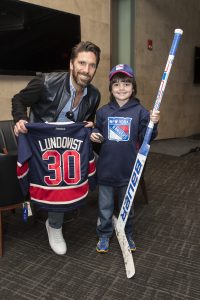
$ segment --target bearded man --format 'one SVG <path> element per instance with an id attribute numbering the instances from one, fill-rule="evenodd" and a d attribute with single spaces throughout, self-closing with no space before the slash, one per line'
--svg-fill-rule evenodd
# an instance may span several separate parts
<path id="1" fill-rule="evenodd" d="M 15 95 L 12 99 L 12 113 L 15 124 L 14 129 L 16 137 L 21 133 L 27 133 L 26 123 L 63 122 L 71 121 L 76 122 L 85 122 L 85 127 L 93 127 L 95 114 L 100 102 L 100 93 L 97 88 L 92 85 L 91 82 L 96 72 L 100 59 L 100 48 L 91 42 L 88 41 L 84 42 L 82 41 L 73 48 L 71 53 L 70 66 L 69 72 L 59 72 L 45 73 L 32 79 L 25 88 Z M 62 228 L 64 217 L 64 212 L 55 212 L 49 211 L 46 226 L 50 245 L 53 251 L 57 254 L 62 255 L 66 253 L 67 249 L 66 243 L 63 237 Z"/>

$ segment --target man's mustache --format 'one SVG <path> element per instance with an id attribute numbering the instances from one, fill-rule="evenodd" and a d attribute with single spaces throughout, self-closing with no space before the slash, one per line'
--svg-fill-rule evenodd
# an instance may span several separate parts
<path id="1" fill-rule="evenodd" d="M 77 73 L 80 75 L 83 75 L 89 79 L 92 77 L 86 73 L 82 72 Z"/>

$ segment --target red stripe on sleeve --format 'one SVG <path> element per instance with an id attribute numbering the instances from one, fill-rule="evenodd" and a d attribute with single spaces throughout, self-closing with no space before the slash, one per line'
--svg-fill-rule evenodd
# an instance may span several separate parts
<path id="1" fill-rule="evenodd" d="M 28 162 L 26 162 L 21 166 L 20 167 L 17 163 L 17 177 L 20 178 L 24 177 L 27 173 L 29 171 L 29 167 Z"/>
<path id="2" fill-rule="evenodd" d="M 96 165 L 95 160 L 93 160 L 89 162 L 89 166 L 88 175 L 89 176 L 93 175 L 96 171 Z"/>

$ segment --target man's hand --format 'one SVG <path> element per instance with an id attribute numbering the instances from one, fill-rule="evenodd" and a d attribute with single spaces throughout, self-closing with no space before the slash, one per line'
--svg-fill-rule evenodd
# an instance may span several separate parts
<path id="1" fill-rule="evenodd" d="M 25 126 L 26 123 L 29 123 L 25 120 L 20 120 L 15 124 L 14 128 L 14 132 L 17 137 L 19 134 L 20 133 L 27 133 L 28 130 L 27 129 Z"/>
<path id="2" fill-rule="evenodd" d="M 91 121 L 84 121 L 85 125 L 86 123 L 85 127 L 88 128 L 94 128 L 94 123 Z"/>

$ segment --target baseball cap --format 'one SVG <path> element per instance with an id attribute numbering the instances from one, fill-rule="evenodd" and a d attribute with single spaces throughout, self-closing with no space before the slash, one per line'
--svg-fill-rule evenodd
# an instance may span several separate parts
<path id="1" fill-rule="evenodd" d="M 115 74 L 120 73 L 126 74 L 129 77 L 134 77 L 134 74 L 132 69 L 129 65 L 125 64 L 119 64 L 115 66 L 115 68 L 114 66 L 110 72 L 109 76 L 109 80 L 111 80 L 111 79 Z"/>

